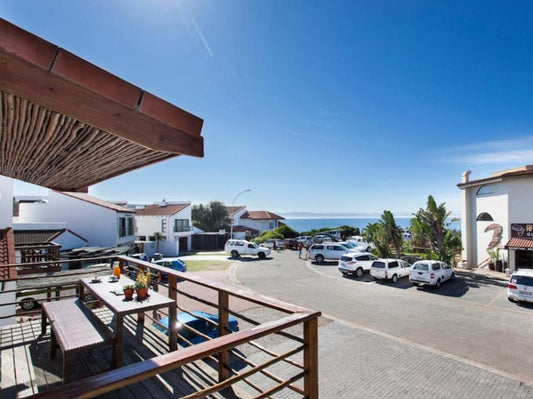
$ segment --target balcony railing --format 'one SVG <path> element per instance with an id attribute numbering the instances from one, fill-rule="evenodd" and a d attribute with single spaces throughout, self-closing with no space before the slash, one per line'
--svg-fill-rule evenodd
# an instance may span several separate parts
<path id="1" fill-rule="evenodd" d="M 318 398 L 318 318 L 321 313 L 219 283 L 208 281 L 192 274 L 176 272 L 167 268 L 124 256 L 118 256 L 112 260 L 118 261 L 123 271 L 149 268 L 156 288 L 162 293 L 166 290 L 169 297 L 175 300 L 179 311 L 189 313 L 200 307 L 210 309 L 218 316 L 218 323 L 205 319 L 210 323 L 216 324 L 219 336 L 213 339 L 197 331 L 206 341 L 193 345 L 183 335 L 179 335 L 179 342 L 189 343 L 187 347 L 131 364 L 36 394 L 33 398 L 47 398 L 70 397 L 90 398 L 121 389 L 156 376 L 160 379 L 168 372 L 198 361 L 203 361 L 214 367 L 218 376 L 217 381 L 199 389 L 189 397 L 202 397 L 231 388 L 243 389 L 252 397 L 269 397 L 282 390 L 290 390 L 299 397 Z M 60 300 L 64 298 L 61 294 L 63 288 L 73 289 L 72 281 L 54 284 L 47 280 L 48 295 L 45 300 Z M 242 329 L 231 334 L 228 327 L 230 315 L 238 319 Z M 157 273 L 168 275 L 168 282 L 156 284 Z M 160 315 L 146 313 L 145 317 L 158 325 Z M 241 366 L 237 368 L 229 358 L 238 360 Z M 31 275 L 34 280 L 50 278 Z M 3 267 L 17 267 L 21 265 L 8 265 Z M 251 313 L 241 309 L 254 309 Z"/>
<path id="2" fill-rule="evenodd" d="M 186 226 L 174 226 L 173 231 L 174 232 L 187 232 L 192 231 L 192 226 L 188 225 Z"/>

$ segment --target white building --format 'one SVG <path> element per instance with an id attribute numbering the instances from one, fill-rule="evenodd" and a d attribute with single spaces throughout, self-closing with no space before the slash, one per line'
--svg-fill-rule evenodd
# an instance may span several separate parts
<path id="1" fill-rule="evenodd" d="M 246 206 L 235 206 L 233 207 L 227 207 L 229 216 L 232 220 L 233 228 L 233 238 L 245 238 L 246 232 L 252 233 L 252 235 L 259 234 L 267 230 L 271 230 L 279 227 L 280 220 L 286 219 L 269 211 L 248 211 Z"/>
<path id="2" fill-rule="evenodd" d="M 85 193 L 69 192 L 60 192 L 51 190 L 45 202 L 19 203 L 18 223 L 55 222 L 64 222 L 70 230 L 74 231 L 88 241 L 88 245 L 92 246 L 115 247 L 119 246 L 133 248 L 135 240 L 135 211 L 91 196 Z"/>
<path id="3" fill-rule="evenodd" d="M 53 243 L 61 246 L 61 250 L 64 251 L 87 246 L 88 242 L 86 239 L 68 228 L 66 223 L 59 223 L 45 222 L 43 223 L 14 223 L 13 226 L 15 238 L 15 245 L 23 244 L 42 243 Z"/>
<path id="4" fill-rule="evenodd" d="M 16 263 L 14 244 L 14 238 L 12 226 L 13 214 L 12 216 L 13 206 L 13 180 L 0 175 L 0 226 L 2 226 L 0 230 L 0 265 L 4 264 L 12 264 Z M 15 304 L 16 298 L 15 292 L 7 292 L 16 290 L 16 281 L 5 281 L 16 278 L 17 274 L 15 269 L 0 268 L 0 317 L 12 316 L 14 317 L 0 318 L 0 326 L 10 325 L 15 323 L 15 318 L 16 308 Z"/>
<path id="5" fill-rule="evenodd" d="M 142 246 L 141 251 L 151 256 L 156 252 L 162 253 L 165 256 L 176 256 L 181 252 L 187 251 L 191 249 L 192 240 L 191 238 L 193 233 L 191 216 L 192 208 L 190 202 L 177 202 L 164 201 L 148 205 L 128 205 L 134 207 L 136 212 L 137 236 L 137 245 Z"/>
<path id="6" fill-rule="evenodd" d="M 489 260 L 489 250 L 499 248 L 501 260 L 507 263 L 511 271 L 520 268 L 533 268 L 533 164 L 513 169 L 495 173 L 489 177 L 476 180 L 470 180 L 470 171 L 463 172 L 462 181 L 457 185 L 461 189 L 462 201 L 462 214 L 461 221 L 463 257 L 468 267 L 481 267 Z"/>

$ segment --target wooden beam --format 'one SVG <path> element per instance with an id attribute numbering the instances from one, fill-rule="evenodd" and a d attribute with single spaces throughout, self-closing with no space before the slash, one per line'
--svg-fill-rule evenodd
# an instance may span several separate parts
<path id="1" fill-rule="evenodd" d="M 131 109 L 100 94 L 87 89 L 60 76 L 54 74 L 10 54 L 0 51 L 0 89 L 32 101 L 59 113 L 64 114 L 110 133 L 144 146 L 153 150 L 203 157 L 203 138 L 190 135 L 147 115 Z"/>

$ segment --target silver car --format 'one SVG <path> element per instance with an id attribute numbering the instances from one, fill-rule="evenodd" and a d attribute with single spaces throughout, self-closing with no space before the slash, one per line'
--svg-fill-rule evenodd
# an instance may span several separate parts
<path id="1" fill-rule="evenodd" d="M 357 252 L 348 252 L 343 255 L 340 259 L 338 269 L 344 276 L 349 275 L 353 275 L 357 277 L 361 277 L 364 271 L 369 271 L 372 265 L 378 258 L 372 254 L 364 252 L 361 253 Z"/>

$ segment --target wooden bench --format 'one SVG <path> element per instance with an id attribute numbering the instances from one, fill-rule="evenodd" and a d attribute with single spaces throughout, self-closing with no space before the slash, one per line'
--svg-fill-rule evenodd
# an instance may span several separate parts
<path id="1" fill-rule="evenodd" d="M 63 383 L 70 381 L 70 377 L 71 359 L 74 354 L 89 349 L 107 345 L 115 345 L 115 340 L 109 328 L 79 299 L 68 299 L 50 302 L 46 302 L 42 304 L 42 334 L 46 334 L 47 319 L 49 320 L 51 328 L 51 346 L 50 357 L 55 358 L 56 347 L 58 344 L 63 354 Z M 115 351 L 113 347 L 112 353 L 114 357 Z"/>

